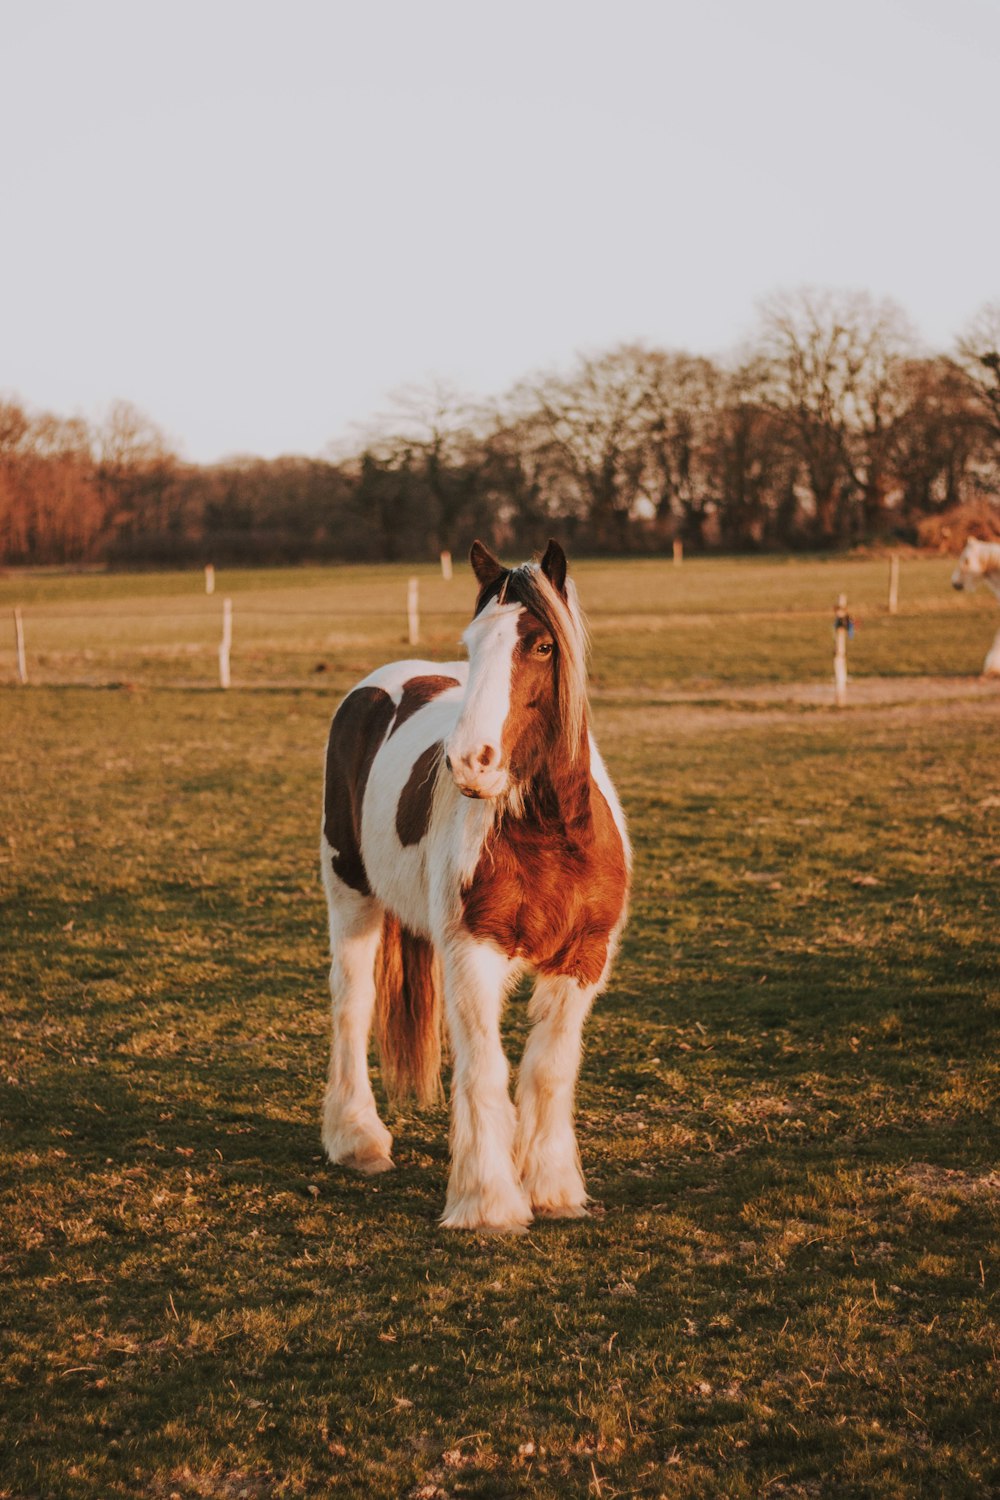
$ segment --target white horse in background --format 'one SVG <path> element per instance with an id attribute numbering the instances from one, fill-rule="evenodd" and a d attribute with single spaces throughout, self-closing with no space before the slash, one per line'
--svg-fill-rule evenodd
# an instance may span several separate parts
<path id="1" fill-rule="evenodd" d="M 953 588 L 972 592 L 980 582 L 984 583 L 1000 601 L 1000 544 L 983 542 L 970 537 L 959 558 L 951 580 Z M 999 630 L 984 661 L 983 674 L 1000 676 L 1000 632 Z"/>

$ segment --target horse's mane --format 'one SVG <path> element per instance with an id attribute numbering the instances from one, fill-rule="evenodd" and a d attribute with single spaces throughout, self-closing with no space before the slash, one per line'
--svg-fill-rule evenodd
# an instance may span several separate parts
<path id="1" fill-rule="evenodd" d="M 526 563 L 514 569 L 505 571 L 481 590 L 474 614 L 478 616 L 492 599 L 500 599 L 504 604 L 516 603 L 531 611 L 552 635 L 556 646 L 557 701 L 559 722 L 558 739 L 569 761 L 575 761 L 581 753 L 587 718 L 587 662 L 589 638 L 572 580 L 567 580 L 565 597 L 557 591 L 537 563 Z"/>

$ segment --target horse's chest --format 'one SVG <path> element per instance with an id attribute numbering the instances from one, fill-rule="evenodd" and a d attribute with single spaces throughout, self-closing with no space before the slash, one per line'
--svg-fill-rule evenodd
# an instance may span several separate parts
<path id="1" fill-rule="evenodd" d="M 463 892 L 464 925 L 478 938 L 496 943 L 509 957 L 523 959 L 541 973 L 570 975 L 585 985 L 598 982 L 606 962 L 610 936 L 619 921 L 625 903 L 627 876 L 621 840 L 613 826 L 612 837 L 580 843 L 542 837 L 535 830 L 512 825 L 483 853 L 470 886 Z"/>

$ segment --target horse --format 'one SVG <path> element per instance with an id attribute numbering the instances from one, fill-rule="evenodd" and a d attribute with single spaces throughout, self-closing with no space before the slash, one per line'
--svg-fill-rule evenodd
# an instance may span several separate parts
<path id="1" fill-rule="evenodd" d="M 451 1052 L 450 1166 L 442 1226 L 479 1232 L 524 1233 L 534 1217 L 585 1217 L 589 1203 L 574 1127 L 574 1097 L 586 1017 L 606 985 L 627 912 L 632 860 L 624 813 L 589 728 L 586 673 L 587 633 L 563 549 L 550 541 L 542 560 L 507 569 L 480 540 L 469 554 L 478 589 L 472 620 L 462 638 L 468 662 L 401 661 L 378 668 L 350 691 L 334 713 L 326 750 L 321 865 L 329 915 L 332 1036 L 322 1119 L 322 1143 L 331 1162 L 371 1175 L 392 1169 L 392 1137 L 378 1113 L 368 1071 L 368 1042 L 374 1023 L 385 1086 L 392 1103 L 412 1093 L 422 1105 L 440 1098 L 442 1020 Z M 513 986 L 527 970 L 535 977 L 514 1101 L 499 1028 L 504 1004 Z"/>
<path id="2" fill-rule="evenodd" d="M 951 579 L 952 586 L 958 590 L 973 591 L 981 581 L 1000 599 L 1000 543 L 989 543 L 970 537 L 959 558 Z M 999 630 L 983 663 L 983 675 L 1000 676 L 1000 632 Z"/>

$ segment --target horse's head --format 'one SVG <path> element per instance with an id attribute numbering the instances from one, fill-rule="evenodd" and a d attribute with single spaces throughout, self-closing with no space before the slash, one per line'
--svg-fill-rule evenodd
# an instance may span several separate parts
<path id="1" fill-rule="evenodd" d="M 495 799 L 530 780 L 547 760 L 562 756 L 574 761 L 580 752 L 585 723 L 585 634 L 567 575 L 566 557 L 557 543 L 551 541 L 540 563 L 507 570 L 480 541 L 474 543 L 469 557 L 480 587 L 475 614 L 463 637 L 469 656 L 468 684 L 459 717 L 445 747 L 447 762 L 459 790 L 469 797 Z"/>
<path id="2" fill-rule="evenodd" d="M 958 590 L 973 591 L 983 576 L 985 563 L 982 543 L 970 536 L 959 558 L 951 579 L 952 587 Z"/>

